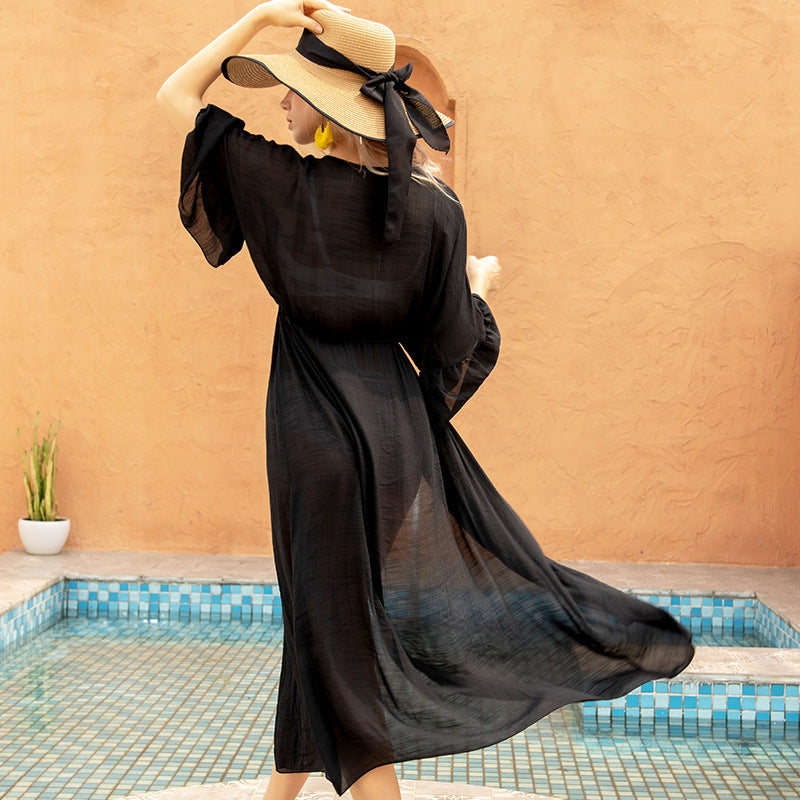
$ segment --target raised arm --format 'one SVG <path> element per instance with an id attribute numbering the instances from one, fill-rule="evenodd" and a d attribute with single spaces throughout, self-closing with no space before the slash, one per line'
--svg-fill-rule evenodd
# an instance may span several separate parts
<path id="1" fill-rule="evenodd" d="M 198 112 L 203 106 L 203 96 L 212 83 L 221 75 L 220 65 L 227 56 L 239 53 L 258 32 L 267 26 L 294 27 L 303 27 L 319 34 L 323 29 L 310 15 L 314 10 L 323 9 L 338 11 L 346 10 L 325 0 L 271 0 L 255 7 L 227 30 L 207 45 L 170 76 L 159 89 L 157 96 L 158 102 L 177 129 L 184 134 L 192 129 Z"/>

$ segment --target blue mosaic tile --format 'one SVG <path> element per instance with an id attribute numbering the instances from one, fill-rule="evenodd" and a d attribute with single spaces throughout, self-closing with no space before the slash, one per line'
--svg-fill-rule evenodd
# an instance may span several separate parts
<path id="1" fill-rule="evenodd" d="M 739 643 L 745 646 L 763 646 L 787 648 L 800 648 L 800 632 L 770 609 L 758 601 L 755 596 L 733 597 L 698 595 L 681 595 L 645 593 L 632 593 L 639 599 L 665 609 L 696 635 L 709 634 L 746 637 L 746 641 Z M 736 645 L 735 641 L 711 642 L 712 645 Z M 755 637 L 752 641 L 747 637 Z"/>
<path id="2" fill-rule="evenodd" d="M 646 729 L 656 733 L 668 722 L 681 728 L 686 732 L 696 732 L 701 721 L 706 732 L 725 736 L 750 737 L 761 735 L 777 739 L 800 739 L 800 682 L 787 684 L 726 682 L 702 683 L 675 681 L 649 683 L 622 698 L 585 703 L 580 707 L 584 731 L 599 731 L 601 726 L 611 724 L 612 730 L 616 723 L 637 724 L 642 732 Z"/>
<path id="3" fill-rule="evenodd" d="M 763 604 L 757 603 L 755 611 L 757 627 L 769 637 L 776 647 L 787 648 L 800 648 L 800 632 L 789 623 Z"/>
<path id="4" fill-rule="evenodd" d="M 212 620 L 221 621 L 233 619 L 249 621 L 272 621 L 281 619 L 280 596 L 277 587 L 233 584 L 141 583 L 131 585 L 125 582 L 106 581 L 102 590 L 95 581 L 71 580 L 68 584 L 64 613 L 69 618 L 79 617 L 164 620 L 179 619 L 192 621 Z M 112 596 L 119 599 L 114 603 L 108 602 Z"/>
<path id="5" fill-rule="evenodd" d="M 65 591 L 64 582 L 60 581 L 0 616 L 0 654 L 16 647 L 55 624 L 61 617 Z"/>
<path id="6" fill-rule="evenodd" d="M 0 653 L 53 625 L 61 617 L 161 621 L 241 621 L 247 623 L 280 622 L 281 604 L 277 585 L 104 581 L 72 579 L 62 582 L 0 616 Z M 581 715 L 584 725 L 637 725 L 651 730 L 667 725 L 693 731 L 704 729 L 736 736 L 766 731 L 770 736 L 796 738 L 800 735 L 800 684 L 683 683 L 679 681 L 654 681 L 621 699 L 583 704 Z M 800 647 L 800 633 L 753 597 L 729 597 L 648 593 L 640 598 L 664 608 L 695 628 L 721 627 L 731 631 L 741 631 L 753 626 L 766 628 L 787 647 Z"/>

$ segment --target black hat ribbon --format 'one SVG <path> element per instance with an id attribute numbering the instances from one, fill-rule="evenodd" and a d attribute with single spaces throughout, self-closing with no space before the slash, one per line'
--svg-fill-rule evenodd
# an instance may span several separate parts
<path id="1" fill-rule="evenodd" d="M 296 51 L 314 63 L 330 68 L 350 71 L 368 78 L 360 89 L 364 95 L 384 106 L 385 124 L 389 179 L 384 239 L 388 243 L 394 243 L 399 239 L 411 175 L 413 152 L 417 138 L 409 124 L 409 118 L 419 131 L 425 142 L 434 149 L 445 153 L 449 151 L 450 141 L 446 130 L 438 114 L 424 95 L 406 83 L 412 72 L 412 62 L 398 69 L 391 69 L 380 73 L 355 63 L 335 49 L 330 47 L 309 31 L 304 30 Z"/>

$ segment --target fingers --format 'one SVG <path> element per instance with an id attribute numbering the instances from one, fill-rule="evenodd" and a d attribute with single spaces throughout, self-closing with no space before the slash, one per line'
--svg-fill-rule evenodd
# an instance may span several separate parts
<path id="1" fill-rule="evenodd" d="M 337 5 L 326 0 L 304 0 L 303 5 L 303 10 L 305 17 L 301 25 L 314 33 L 319 34 L 323 32 L 323 26 L 310 16 L 316 11 L 321 10 L 332 11 L 338 13 L 350 13 L 350 9 L 342 6 Z"/>
<path id="2" fill-rule="evenodd" d="M 481 258 L 469 255 L 467 261 L 467 275 L 472 292 L 484 298 L 492 286 L 496 284 L 496 280 L 501 271 L 499 260 L 494 256 L 488 256 Z"/>
<path id="3" fill-rule="evenodd" d="M 324 9 L 344 13 L 351 13 L 351 9 L 331 2 L 328 0 L 306 0 L 306 3 L 313 5 L 315 9 Z"/>
<path id="4" fill-rule="evenodd" d="M 501 270 L 501 266 L 496 256 L 487 256 L 482 258 L 478 258 L 469 254 L 468 261 L 468 268 L 477 273 L 495 275 L 499 274 Z"/>
<path id="5" fill-rule="evenodd" d="M 315 34 L 321 34 L 323 31 L 323 26 L 315 20 L 309 16 L 305 16 L 301 25 Z"/>
<path id="6" fill-rule="evenodd" d="M 305 14 L 310 15 L 319 10 L 333 11 L 331 12 L 351 14 L 351 9 L 331 2 L 328 0 L 304 0 L 303 5 Z"/>
<path id="7" fill-rule="evenodd" d="M 501 271 L 501 266 L 497 257 L 493 256 L 489 256 L 484 259 L 485 269 L 492 274 L 495 275 L 499 274 Z"/>
<path id="8" fill-rule="evenodd" d="M 303 0 L 303 7 L 304 13 L 308 15 L 318 10 L 326 10 L 341 13 L 351 13 L 350 8 L 338 5 L 327 0 Z"/>

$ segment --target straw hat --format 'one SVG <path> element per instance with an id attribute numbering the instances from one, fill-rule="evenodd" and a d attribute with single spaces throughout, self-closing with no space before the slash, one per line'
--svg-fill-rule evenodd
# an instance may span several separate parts
<path id="1" fill-rule="evenodd" d="M 297 50 L 287 53 L 267 55 L 236 55 L 226 58 L 222 66 L 223 75 L 234 84 L 250 88 L 270 87 L 283 83 L 326 117 L 347 130 L 369 139 L 386 141 L 384 106 L 361 91 L 369 73 L 384 73 L 393 70 L 396 46 L 393 32 L 382 24 L 334 11 L 319 10 L 310 15 L 323 26 L 324 32 L 318 36 L 305 31 Z M 349 69 L 339 69 L 316 62 L 312 50 L 319 49 L 320 42 L 323 50 L 327 47 L 364 70 L 360 73 Z M 444 127 L 452 125 L 452 120 L 436 111 Z M 421 135 L 417 125 L 407 120 L 414 135 Z"/>

